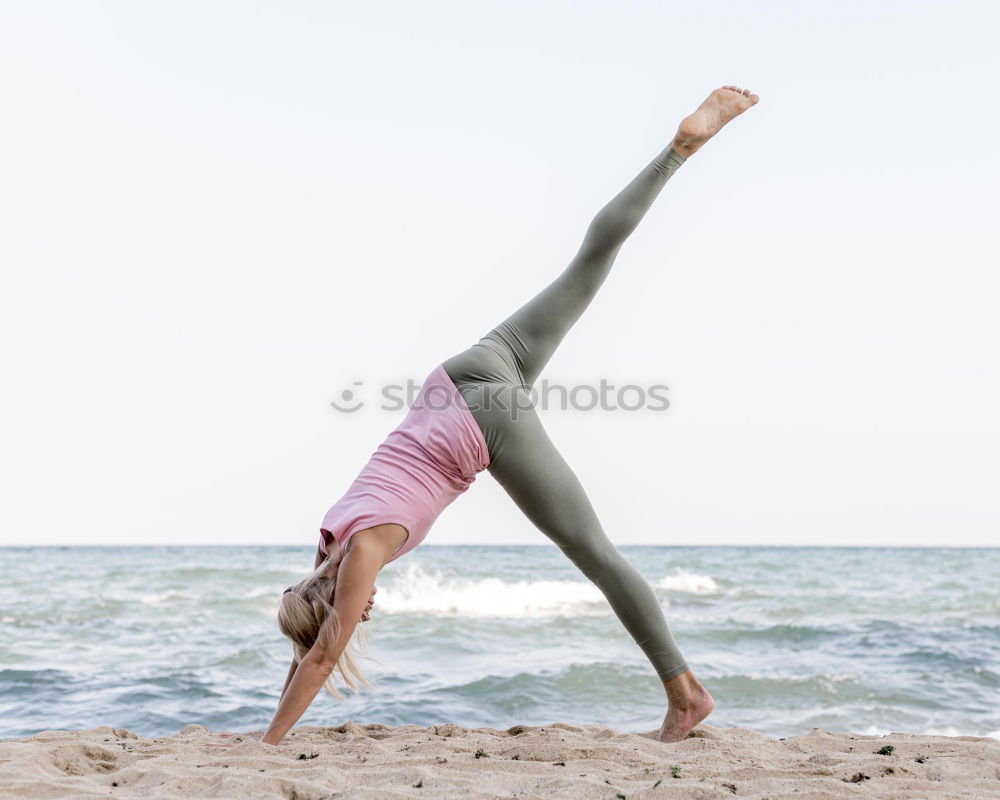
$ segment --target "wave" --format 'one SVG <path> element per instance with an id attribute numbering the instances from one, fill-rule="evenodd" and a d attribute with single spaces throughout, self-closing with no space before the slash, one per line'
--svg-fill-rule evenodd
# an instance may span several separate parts
<path id="1" fill-rule="evenodd" d="M 1000 739 L 1000 730 L 983 733 L 967 729 L 961 729 L 954 726 L 946 726 L 942 727 L 927 727 L 918 731 L 919 735 L 957 737 L 970 737 Z M 870 725 L 858 731 L 861 735 L 872 736 L 884 736 L 896 732 L 895 728 L 888 728 Z"/>
<path id="2" fill-rule="evenodd" d="M 176 600 L 190 601 L 198 599 L 197 596 L 189 592 L 171 589 L 160 593 L 144 595 L 140 597 L 141 602 L 147 605 L 154 606 L 166 605 Z"/>
<path id="3" fill-rule="evenodd" d="M 718 593 L 720 589 L 715 580 L 709 576 L 692 573 L 677 568 L 674 575 L 664 577 L 655 584 L 657 588 L 668 591 L 681 592 L 700 595 Z"/>
<path id="4" fill-rule="evenodd" d="M 243 599 L 256 599 L 261 597 L 278 598 L 283 589 L 278 589 L 272 586 L 264 586 L 262 587 L 257 587 L 248 591 L 243 594 Z"/>
<path id="5" fill-rule="evenodd" d="M 599 589 L 587 580 L 530 580 L 508 581 L 494 577 L 464 578 L 438 570 L 430 570 L 418 564 L 412 565 L 397 575 L 390 585 L 380 588 L 375 602 L 381 612 L 389 614 L 423 614 L 439 616 L 518 618 L 561 616 L 603 616 L 609 612 L 608 604 Z M 709 594 L 718 592 L 718 587 L 712 577 L 679 571 L 675 575 L 667 576 L 654 584 L 656 588 L 664 591 Z"/>
<path id="6" fill-rule="evenodd" d="M 606 601 L 596 586 L 588 582 L 564 580 L 520 581 L 507 582 L 497 578 L 466 579 L 449 575 L 437 570 L 428 570 L 419 565 L 411 565 L 398 575 L 389 587 L 380 587 L 376 599 L 376 606 L 381 612 L 391 614 L 424 614 L 442 616 L 518 618 L 572 615 L 604 615 L 607 611 Z"/>

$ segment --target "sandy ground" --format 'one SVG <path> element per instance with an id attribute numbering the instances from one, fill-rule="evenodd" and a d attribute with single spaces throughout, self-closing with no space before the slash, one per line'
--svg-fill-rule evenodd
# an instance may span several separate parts
<path id="1" fill-rule="evenodd" d="M 1000 741 L 988 738 L 932 736 L 897 733 L 882 737 L 828 733 L 818 729 L 806 736 L 777 740 L 746 729 L 702 725 L 683 743 L 663 746 L 649 735 L 624 734 L 600 725 L 464 729 L 456 725 L 387 727 L 349 723 L 333 728 L 300 727 L 277 748 L 261 744 L 257 733 L 226 734 L 193 725 L 168 738 L 142 739 L 125 730 L 106 727 L 74 732 L 44 732 L 28 739 L 0 741 L 0 797 L 7 798 L 284 798 L 291 800 L 409 798 L 599 798 L 603 800 L 746 798 L 896 798 L 910 800 L 938 798 L 1000 798 Z"/>

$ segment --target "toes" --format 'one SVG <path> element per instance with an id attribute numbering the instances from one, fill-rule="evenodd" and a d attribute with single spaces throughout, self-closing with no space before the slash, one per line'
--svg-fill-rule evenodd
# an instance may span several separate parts
<path id="1" fill-rule="evenodd" d="M 725 85 L 721 89 L 734 92 L 747 98 L 750 100 L 751 104 L 756 104 L 759 100 L 759 96 L 753 93 L 750 89 L 746 89 L 733 85 Z"/>

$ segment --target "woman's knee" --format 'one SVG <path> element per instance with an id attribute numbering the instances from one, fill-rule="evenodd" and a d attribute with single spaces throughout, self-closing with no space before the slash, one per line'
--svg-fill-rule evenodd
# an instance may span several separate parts
<path id="1" fill-rule="evenodd" d="M 582 535 L 575 536 L 569 541 L 560 545 L 562 550 L 581 570 L 586 575 L 593 580 L 609 574 L 617 573 L 624 567 L 626 563 L 620 553 L 607 538 L 603 531 L 595 531 Z"/>

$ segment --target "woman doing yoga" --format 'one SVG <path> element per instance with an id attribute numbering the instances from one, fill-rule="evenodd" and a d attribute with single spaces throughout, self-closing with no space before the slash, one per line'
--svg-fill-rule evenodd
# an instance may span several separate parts
<path id="1" fill-rule="evenodd" d="M 530 390 L 566 333 L 583 313 L 606 278 L 619 251 L 673 173 L 728 122 L 758 102 L 757 95 L 730 85 L 714 91 L 679 127 L 674 138 L 591 222 L 579 251 L 556 280 L 472 346 L 431 371 L 405 419 L 378 448 L 349 489 L 324 517 L 313 574 L 283 594 L 278 614 L 280 630 L 292 641 L 294 654 L 279 704 L 262 741 L 276 745 L 298 720 L 324 685 L 336 696 L 332 675 L 336 669 L 350 688 L 366 682 L 347 648 L 354 631 L 370 616 L 379 569 L 419 545 L 439 513 L 471 484 L 477 474 L 487 468 L 528 518 L 597 585 L 662 680 L 669 704 L 658 738 L 665 742 L 680 741 L 713 710 L 713 700 L 684 660 L 651 587 L 609 541 L 579 481 L 546 434 L 530 401 Z"/>

